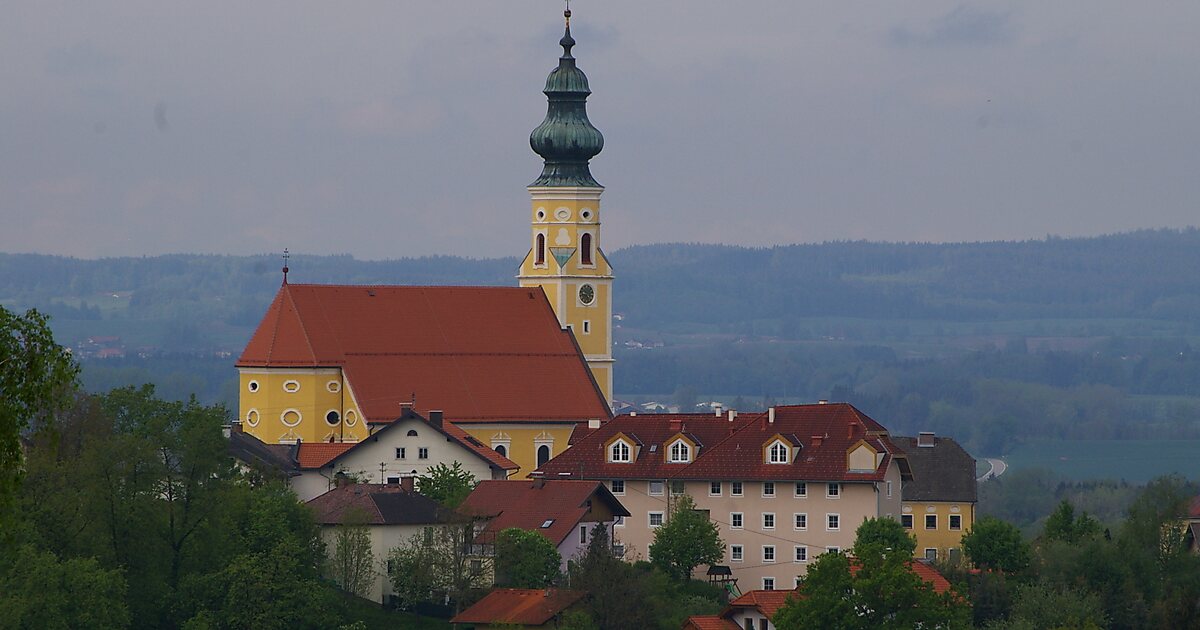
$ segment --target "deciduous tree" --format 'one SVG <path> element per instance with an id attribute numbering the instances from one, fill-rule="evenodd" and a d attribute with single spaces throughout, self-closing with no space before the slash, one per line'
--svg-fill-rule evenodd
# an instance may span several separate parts
<path id="1" fill-rule="evenodd" d="M 560 577 L 561 556 L 553 544 L 544 536 L 537 532 L 523 530 L 518 528 L 507 528 L 497 534 L 495 545 L 496 582 L 498 586 L 504 586 L 516 588 L 543 588 L 557 583 Z"/>
<path id="2" fill-rule="evenodd" d="M 725 544 L 722 540 L 717 525 L 708 518 L 707 513 L 696 510 L 694 500 L 687 494 L 674 498 L 669 520 L 655 531 L 654 539 L 649 548 L 652 562 L 670 576 L 680 580 L 690 579 L 692 572 L 697 566 L 716 563 L 725 556 Z"/>
<path id="3" fill-rule="evenodd" d="M 437 501 L 447 508 L 456 508 L 471 492 L 477 484 L 474 474 L 465 470 L 460 462 L 456 461 L 450 466 L 440 463 L 427 469 L 426 473 L 417 477 L 417 490 L 423 495 Z"/>
<path id="4" fill-rule="evenodd" d="M 1008 572 L 1016 572 L 1028 567 L 1030 560 L 1030 550 L 1028 545 L 1022 538 L 1020 531 L 1012 525 L 993 517 L 986 516 L 977 520 L 970 530 L 961 538 L 964 551 L 977 567 L 995 569 Z"/>

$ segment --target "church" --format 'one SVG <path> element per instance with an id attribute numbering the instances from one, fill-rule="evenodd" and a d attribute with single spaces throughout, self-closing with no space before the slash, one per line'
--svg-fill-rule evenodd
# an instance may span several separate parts
<path id="1" fill-rule="evenodd" d="M 576 425 L 610 420 L 613 382 L 612 331 L 613 270 L 601 247 L 600 197 L 604 189 L 590 174 L 589 162 L 603 149 L 603 137 L 587 118 L 588 79 L 575 63 L 568 10 L 561 57 L 544 84 L 549 107 L 544 121 L 530 135 L 531 148 L 545 160 L 542 172 L 530 186 L 530 247 L 518 270 L 518 287 L 392 286 L 289 284 L 285 265 L 283 283 L 236 365 L 240 375 L 239 415 L 245 432 L 268 444 L 344 444 L 364 441 L 410 409 L 428 418 L 433 413 L 519 466 L 514 476 L 523 476 L 565 450 Z"/>

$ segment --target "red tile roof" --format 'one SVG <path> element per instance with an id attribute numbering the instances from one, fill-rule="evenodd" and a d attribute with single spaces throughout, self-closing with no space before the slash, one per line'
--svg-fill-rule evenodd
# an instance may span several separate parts
<path id="1" fill-rule="evenodd" d="M 375 443 L 382 434 L 394 426 L 400 426 L 397 421 L 376 430 L 366 439 L 356 443 L 300 443 L 297 453 L 298 466 L 302 469 L 318 469 L 329 465 L 349 452 L 362 447 L 367 444 Z M 443 421 L 440 428 L 410 409 L 404 409 L 396 420 L 407 419 L 419 420 L 477 455 L 491 466 L 503 470 L 514 470 L 520 468 L 517 464 L 485 445 L 477 439 L 451 423 Z"/>
<path id="2" fill-rule="evenodd" d="M 500 480 L 482 480 L 458 508 L 464 514 L 491 517 L 484 534 L 493 535 L 506 528 L 514 527 L 540 533 L 557 546 L 582 522 L 594 522 L 585 520 L 589 515 L 589 503 L 602 500 L 616 516 L 627 516 L 631 515 L 601 482 L 596 481 L 556 480 L 540 481 Z M 546 521 L 553 521 L 549 527 L 541 527 Z"/>
<path id="3" fill-rule="evenodd" d="M 609 410 L 570 332 L 562 328 L 543 293 L 537 288 L 359 286 L 290 284 L 282 286 L 237 363 L 238 367 L 342 367 L 357 402 L 368 422 L 385 423 L 394 420 L 399 403 L 415 397 L 418 410 L 443 409 L 447 419 L 461 422 L 541 420 L 577 421 L 611 417 Z"/>
<path id="4" fill-rule="evenodd" d="M 738 414 L 733 420 L 708 414 L 680 414 L 622 415 L 583 436 L 576 430 L 574 446 L 537 469 L 548 478 L 565 472 L 577 478 L 743 480 L 878 481 L 883 479 L 893 458 L 906 470 L 905 454 L 891 442 L 884 427 L 849 404 L 835 403 L 775 407 L 775 422 L 769 422 L 769 413 Z M 702 444 L 689 464 L 672 464 L 665 461 L 666 440 L 681 432 L 690 434 Z M 883 456 L 874 471 L 847 471 L 846 450 L 863 440 Z M 787 464 L 765 464 L 762 452 L 769 439 L 779 433 L 787 441 L 800 444 L 799 455 Z M 619 433 L 640 444 L 636 458 L 630 463 L 608 463 L 605 446 Z"/>
<path id="5" fill-rule="evenodd" d="M 453 624 L 512 624 L 536 626 L 543 625 L 573 605 L 585 596 L 586 592 L 560 589 L 512 589 L 503 588 L 496 589 L 467 609 L 450 620 Z"/>
<path id="6" fill-rule="evenodd" d="M 1194 498 L 1190 504 L 1188 512 L 1188 518 L 1200 518 L 1200 496 Z"/>
<path id="7" fill-rule="evenodd" d="M 352 522 L 375 525 L 421 525 L 461 521 L 462 517 L 451 510 L 444 508 L 436 501 L 415 492 L 406 490 L 396 485 L 368 484 L 349 484 L 335 488 L 307 502 L 308 506 L 312 509 L 317 523 L 331 525 Z"/>
<path id="8" fill-rule="evenodd" d="M 729 607 L 745 607 L 756 608 L 769 619 L 785 604 L 788 598 L 796 595 L 796 591 L 782 590 L 752 590 L 743 594 L 729 603 Z"/>
<path id="9" fill-rule="evenodd" d="M 683 630 L 742 630 L 738 625 L 731 620 L 719 616 L 711 615 L 696 615 L 688 618 L 683 626 Z"/>
<path id="10" fill-rule="evenodd" d="M 952 586 L 947 579 L 938 572 L 932 565 L 925 561 L 921 560 L 912 560 L 907 563 L 910 570 L 915 574 L 926 582 L 930 583 L 936 593 L 941 594 L 951 590 Z M 851 557 L 850 564 L 850 571 L 852 575 L 858 572 L 860 565 Z"/>

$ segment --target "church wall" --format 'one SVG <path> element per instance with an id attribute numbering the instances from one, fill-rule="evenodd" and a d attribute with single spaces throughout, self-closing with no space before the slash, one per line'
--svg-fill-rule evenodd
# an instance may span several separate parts
<path id="1" fill-rule="evenodd" d="M 245 431 L 267 443 L 293 442 L 299 440 L 306 442 L 357 441 L 365 438 L 368 432 L 339 368 L 281 369 L 253 368 L 239 368 L 239 415 Z M 333 424 L 327 423 L 326 416 L 331 410 L 338 413 L 338 421 Z"/>
<path id="2" fill-rule="evenodd" d="M 486 446 L 493 447 L 503 444 L 507 452 L 506 456 L 521 467 L 508 477 L 514 479 L 524 479 L 529 473 L 537 468 L 537 449 L 542 445 L 549 446 L 551 459 L 564 451 L 576 423 L 531 423 L 527 424 L 505 423 L 456 423 L 458 427 L 480 440 Z"/>

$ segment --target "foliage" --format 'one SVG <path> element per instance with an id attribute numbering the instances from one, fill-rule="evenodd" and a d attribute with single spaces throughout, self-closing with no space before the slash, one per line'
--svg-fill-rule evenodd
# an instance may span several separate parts
<path id="1" fill-rule="evenodd" d="M 1070 588 L 1047 588 L 1040 585 L 1026 585 L 1017 588 L 1011 615 L 1007 621 L 993 621 L 985 627 L 994 630 L 1014 630 L 1028 628 L 1057 628 L 1083 630 L 1098 630 L 1109 626 L 1100 601 L 1096 595 Z"/>
<path id="2" fill-rule="evenodd" d="M 473 520 L 427 528 L 388 552 L 390 580 L 401 606 L 408 609 L 425 602 L 439 603 L 447 601 L 453 604 L 456 613 L 469 604 L 489 585 L 488 578 L 493 575 L 493 563 L 487 556 L 473 553 L 478 522 Z"/>
<path id="3" fill-rule="evenodd" d="M 348 510 L 345 515 L 345 522 L 335 529 L 333 547 L 330 551 L 330 561 L 333 579 L 344 591 L 367 598 L 375 583 L 376 573 L 375 562 L 369 530 L 365 525 L 366 515 L 356 510 Z"/>
<path id="4" fill-rule="evenodd" d="M 535 531 L 528 531 L 517 528 L 507 528 L 497 534 L 495 546 L 496 585 L 517 588 L 543 588 L 555 584 L 560 577 L 561 556 L 553 544 L 546 537 Z"/>
<path id="5" fill-rule="evenodd" d="M 78 368 L 67 351 L 55 343 L 45 316 L 33 309 L 19 316 L 0 306 L 0 513 L 6 512 L 19 479 L 22 457 L 19 441 L 21 432 L 35 419 L 50 414 L 64 406 L 68 401 Z"/>
<path id="6" fill-rule="evenodd" d="M 854 546 L 854 571 L 848 557 L 839 553 L 822 553 L 810 567 L 798 590 L 798 596 L 789 600 L 774 618 L 775 626 L 781 630 L 816 627 L 843 628 L 955 628 L 968 626 L 969 609 L 961 598 L 952 592 L 937 595 L 931 586 L 910 569 L 915 543 L 893 519 L 867 519 L 858 529 Z"/>
<path id="7" fill-rule="evenodd" d="M 971 528 L 962 538 L 963 551 L 979 568 L 992 569 L 1008 572 L 1016 572 L 1026 568 L 1030 561 L 1030 552 L 1028 544 L 1023 540 L 1020 531 L 1013 525 L 995 518 L 985 516 L 977 520 Z"/>
<path id="8" fill-rule="evenodd" d="M 120 569 L 105 569 L 93 558 L 58 559 L 52 553 L 37 550 L 31 545 L 21 545 L 8 560 L 0 561 L 0 623 L 4 628 L 50 630 L 77 628 L 125 628 L 131 623 L 125 602 L 127 586 Z"/>
<path id="9" fill-rule="evenodd" d="M 444 506 L 452 509 L 457 507 L 471 492 L 477 484 L 474 474 L 465 470 L 460 462 L 456 461 L 450 466 L 440 463 L 428 468 L 425 474 L 417 477 L 417 490 L 423 495 L 439 502 Z"/>
<path id="10" fill-rule="evenodd" d="M 1047 540 L 1056 540 L 1071 543 L 1076 543 L 1084 539 L 1100 534 L 1100 523 L 1085 512 L 1076 517 L 1074 507 L 1069 501 L 1063 500 L 1046 521 L 1043 536 Z"/>
<path id="11" fill-rule="evenodd" d="M 670 516 L 666 523 L 655 531 L 649 550 L 654 564 L 659 567 L 668 575 L 679 580 L 691 579 L 692 571 L 698 566 L 717 563 L 725 556 L 725 545 L 720 536 L 719 527 L 707 517 L 707 513 L 696 510 L 694 500 L 686 494 L 675 498 L 671 507 Z"/>

